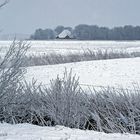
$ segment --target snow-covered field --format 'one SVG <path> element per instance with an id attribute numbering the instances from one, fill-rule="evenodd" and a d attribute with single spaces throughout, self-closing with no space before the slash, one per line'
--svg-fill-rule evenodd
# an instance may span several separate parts
<path id="1" fill-rule="evenodd" d="M 80 84 L 89 85 L 99 86 L 103 86 L 107 87 L 108 86 L 120 88 L 121 87 L 128 88 L 132 88 L 132 84 L 140 84 L 140 58 L 129 58 L 127 59 L 120 59 L 106 60 L 90 61 L 73 63 L 65 64 L 54 65 L 42 66 L 38 66 L 30 67 L 27 69 L 27 73 L 25 76 L 28 81 L 31 81 L 33 77 L 34 78 L 38 80 L 38 82 L 42 82 L 42 84 L 49 84 L 51 79 L 55 79 L 57 76 L 58 74 L 61 78 L 62 77 L 65 70 L 65 68 L 69 71 L 71 68 L 73 72 L 73 73 L 80 77 Z"/>
<path id="2" fill-rule="evenodd" d="M 28 72 L 25 74 L 25 78 L 28 82 L 32 82 L 32 78 L 36 79 L 38 83 L 42 83 L 44 85 L 49 85 L 51 79 L 54 79 L 58 76 L 62 77 L 66 68 L 69 72 L 71 68 L 73 73 L 74 74 L 81 79 L 78 80 L 83 87 L 87 87 L 88 85 L 92 85 L 98 88 L 100 86 L 109 87 L 107 86 L 119 88 L 122 87 L 132 89 L 134 84 L 140 84 L 140 58 L 125 58 L 121 59 L 105 60 L 90 61 L 73 63 L 53 65 L 41 66 L 35 66 L 26 68 Z M 139 140 L 140 136 L 135 135 L 123 134 L 108 134 L 91 131 L 86 131 L 67 128 L 61 126 L 51 127 L 41 127 L 28 124 L 20 124 L 16 125 L 4 124 L 0 124 L 0 140 Z M 51 53 L 53 52 L 62 54 L 73 53 L 78 53 L 86 49 L 96 50 L 97 49 L 121 49 L 132 52 L 134 51 L 140 52 L 140 41 L 125 42 L 105 41 L 47 41 L 31 41 L 32 46 L 29 50 L 28 54 L 38 54 Z M 0 41 L 0 47 L 5 48 L 0 53 L 0 54 L 5 53 L 11 43 L 6 41 Z"/>
<path id="3" fill-rule="evenodd" d="M 91 131 L 86 131 L 74 129 L 66 128 L 62 126 L 50 127 L 44 127 L 36 126 L 28 124 L 20 124 L 16 125 L 4 124 L 0 124 L 0 140 L 139 140 L 140 138 L 140 136 L 136 135 L 124 134 L 107 134 L 99 132 Z"/>
<path id="4" fill-rule="evenodd" d="M 28 54 L 32 54 L 36 55 L 39 54 L 54 53 L 64 54 L 71 53 L 82 53 L 84 49 L 85 50 L 87 49 L 94 50 L 98 50 L 109 49 L 118 50 L 122 49 L 129 52 L 133 52 L 137 51 L 140 52 L 140 41 L 28 41 L 29 44 L 30 42 L 31 47 L 28 52 Z M 1 53 L 8 49 L 9 45 L 13 42 L 11 41 L 0 41 L 0 48 L 3 48 Z"/>

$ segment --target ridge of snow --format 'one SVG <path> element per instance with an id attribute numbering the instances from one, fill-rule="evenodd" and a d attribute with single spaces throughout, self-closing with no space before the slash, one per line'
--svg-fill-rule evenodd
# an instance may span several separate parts
<path id="1" fill-rule="evenodd" d="M 140 138 L 140 136 L 139 135 L 125 134 L 121 134 L 117 133 L 113 134 L 106 134 L 102 132 L 98 132 L 86 130 L 72 129 L 61 126 L 51 127 L 45 127 L 37 126 L 29 124 L 21 124 L 13 125 L 5 123 L 4 124 L 0 124 L 0 140 L 139 140 Z"/>

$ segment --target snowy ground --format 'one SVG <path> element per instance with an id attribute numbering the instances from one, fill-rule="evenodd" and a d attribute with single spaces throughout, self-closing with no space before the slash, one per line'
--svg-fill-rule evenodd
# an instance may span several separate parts
<path id="1" fill-rule="evenodd" d="M 38 55 L 49 53 L 57 53 L 61 54 L 74 53 L 82 53 L 84 49 L 85 50 L 89 49 L 92 50 L 101 50 L 106 49 L 121 50 L 119 49 L 130 52 L 136 52 L 134 51 L 140 52 L 140 41 L 27 41 L 31 43 L 31 48 L 29 49 L 28 54 L 32 55 L 33 54 L 35 55 L 40 54 Z M 0 41 L 0 48 L 3 48 L 1 52 L 0 53 L 5 52 L 8 48 L 12 41 Z"/>
<path id="2" fill-rule="evenodd" d="M 90 61 L 73 63 L 65 64 L 54 65 L 42 66 L 38 66 L 30 67 L 27 69 L 27 73 L 25 76 L 28 81 L 31 81 L 33 77 L 34 78 L 38 80 L 38 82 L 42 82 L 42 84 L 49 84 L 51 79 L 55 79 L 57 76 L 58 74 L 61 78 L 62 77 L 65 70 L 65 68 L 69 71 L 72 67 L 73 74 L 75 74 L 80 77 L 80 84 L 89 85 L 99 86 L 103 86 L 107 87 L 108 86 L 120 88 L 121 87 L 127 88 L 131 88 L 133 86 L 132 85 L 140 83 L 140 58 L 129 58 L 127 59 L 120 59 L 106 60 Z"/>
<path id="3" fill-rule="evenodd" d="M 4 124 L 0 124 L 0 140 L 140 140 L 140 136 L 136 135 L 124 134 L 108 134 L 92 131 L 86 131 L 74 129 L 66 128 L 61 126 L 51 127 L 41 127 L 28 124 L 20 124 L 16 125 Z"/>

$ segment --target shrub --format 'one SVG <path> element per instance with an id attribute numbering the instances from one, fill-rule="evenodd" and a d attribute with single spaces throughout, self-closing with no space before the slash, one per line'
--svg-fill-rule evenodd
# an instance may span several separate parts
<path id="1" fill-rule="evenodd" d="M 117 89 L 110 88 L 106 89 L 102 89 L 101 91 L 98 91 L 94 90 L 90 96 L 89 103 L 90 101 L 90 110 L 89 108 L 90 116 L 90 128 L 91 128 L 95 130 L 102 131 L 109 133 L 124 133 L 122 132 L 137 134 L 135 133 L 140 134 L 140 107 L 139 109 L 140 102 L 139 104 L 140 96 L 140 90 L 136 90 L 136 89 L 133 91 L 121 89 L 122 90 Z"/>
<path id="2" fill-rule="evenodd" d="M 68 127 L 79 128 L 84 128 L 85 123 L 86 121 L 86 117 L 88 109 L 87 107 L 85 95 L 83 94 L 81 89 L 79 86 L 78 78 L 77 80 L 75 75 L 72 77 L 71 71 L 68 75 L 66 71 L 62 80 L 58 76 L 57 79 L 51 82 L 51 87 L 49 88 L 45 88 L 45 95 L 44 102 L 46 106 L 47 115 L 50 119 L 54 121 L 55 125 L 63 125 Z"/>
<path id="3" fill-rule="evenodd" d="M 97 60 L 115 59 L 120 58 L 127 58 L 140 57 L 140 52 L 135 52 L 129 53 L 125 51 L 121 50 L 122 51 L 112 50 L 101 50 L 93 51 L 89 49 L 83 52 L 84 53 L 74 54 L 70 53 L 66 55 L 63 55 L 55 53 L 49 54 L 39 55 L 25 56 L 24 60 L 25 62 L 23 66 L 31 66 L 46 65 L 50 65 L 59 64 L 68 63 L 84 61 Z"/>
<path id="4" fill-rule="evenodd" d="M 30 45 L 27 44 L 22 42 L 18 42 L 14 41 L 10 47 L 8 52 L 6 53 L 4 58 L 2 60 L 0 64 L 0 121 L 9 121 L 10 118 L 12 113 L 11 109 L 9 108 L 10 106 L 15 104 L 15 98 L 17 97 L 17 93 L 20 92 L 21 88 L 20 86 L 20 82 L 23 77 L 24 69 L 20 67 L 23 65 L 23 57 L 25 57 L 25 54 Z"/>

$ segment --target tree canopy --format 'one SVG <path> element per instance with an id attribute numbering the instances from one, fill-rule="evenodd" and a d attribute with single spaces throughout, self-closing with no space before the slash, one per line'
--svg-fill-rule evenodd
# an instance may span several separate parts
<path id="1" fill-rule="evenodd" d="M 111 28 L 105 27 L 100 27 L 96 25 L 92 25 L 80 24 L 81 25 L 77 25 L 74 29 L 71 27 L 57 26 L 54 30 L 52 29 L 44 29 L 46 30 L 41 29 L 37 29 L 33 35 L 32 34 L 31 39 L 38 40 L 42 40 L 55 39 L 57 35 L 58 35 L 63 31 L 66 29 L 70 31 L 75 39 L 80 40 L 140 40 L 140 26 L 136 26 L 126 25 L 122 27 L 116 27 L 109 29 Z"/>

